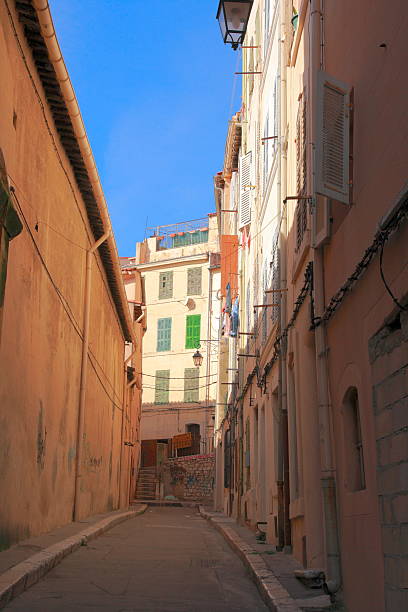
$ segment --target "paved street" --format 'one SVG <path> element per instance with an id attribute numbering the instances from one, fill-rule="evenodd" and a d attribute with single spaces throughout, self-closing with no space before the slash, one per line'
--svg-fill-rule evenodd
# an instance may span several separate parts
<path id="1" fill-rule="evenodd" d="M 12 602 L 4 609 L 22 612 L 62 612 L 103 610 L 113 612 L 153 611 L 184 612 L 212 612 L 267 611 L 266 607 L 240 561 L 217 532 L 192 508 L 163 507 L 148 509 L 145 514 L 123 523 L 69 556 L 40 582 Z"/>

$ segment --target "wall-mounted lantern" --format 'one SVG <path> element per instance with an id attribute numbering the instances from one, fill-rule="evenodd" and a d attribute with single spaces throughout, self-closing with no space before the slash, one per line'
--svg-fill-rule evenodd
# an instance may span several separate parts
<path id="1" fill-rule="evenodd" d="M 224 0 L 220 0 L 216 18 L 219 22 L 222 36 L 224 43 L 230 43 L 235 51 L 242 42 L 243 42 L 253 2 L 253 0 L 238 0 L 232 1 Z"/>
<path id="2" fill-rule="evenodd" d="M 193 356 L 193 360 L 194 364 L 196 367 L 200 367 L 201 366 L 203 361 L 203 357 L 199 350 L 197 349 Z"/>

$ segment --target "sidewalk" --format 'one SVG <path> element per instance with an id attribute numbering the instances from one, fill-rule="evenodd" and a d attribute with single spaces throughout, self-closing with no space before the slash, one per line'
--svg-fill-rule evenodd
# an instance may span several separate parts
<path id="1" fill-rule="evenodd" d="M 272 545 L 257 543 L 254 532 L 243 526 L 236 523 L 234 519 L 228 517 L 222 513 L 200 506 L 200 514 L 212 523 L 216 529 L 220 531 L 229 544 L 241 558 L 255 581 L 269 608 L 277 612 L 299 612 L 303 610 L 310 612 L 326 611 L 339 609 L 336 605 L 332 605 L 328 596 L 323 593 L 322 589 L 310 589 L 303 585 L 294 575 L 294 571 L 303 568 L 299 562 L 291 555 L 275 551 Z"/>
<path id="2" fill-rule="evenodd" d="M 96 515 L 78 522 L 74 522 L 45 534 L 22 541 L 8 549 L 0 552 L 0 609 L 6 606 L 9 601 L 34 584 L 65 557 L 72 552 L 116 525 L 126 520 L 142 514 L 147 508 L 147 504 L 138 504 L 128 511 L 119 510 L 119 511 Z"/>

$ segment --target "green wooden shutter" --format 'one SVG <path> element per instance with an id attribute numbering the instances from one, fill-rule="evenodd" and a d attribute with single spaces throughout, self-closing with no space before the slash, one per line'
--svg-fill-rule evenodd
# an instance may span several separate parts
<path id="1" fill-rule="evenodd" d="M 191 349 L 196 348 L 200 340 L 201 315 L 186 315 L 186 334 L 185 349 Z"/>
<path id="2" fill-rule="evenodd" d="M 157 351 L 166 351 L 171 350 L 171 324 L 172 320 L 169 316 L 169 318 L 162 318 L 158 319 L 157 334 Z"/>
<path id="3" fill-rule="evenodd" d="M 185 368 L 184 373 L 184 402 L 190 402 L 199 401 L 199 368 Z"/>
<path id="4" fill-rule="evenodd" d="M 164 272 L 160 272 L 159 277 L 159 299 L 173 298 L 173 271 L 166 271 Z"/>
<path id="5" fill-rule="evenodd" d="M 169 403 L 169 380 L 170 370 L 156 370 L 155 379 L 155 403 L 158 404 Z"/>

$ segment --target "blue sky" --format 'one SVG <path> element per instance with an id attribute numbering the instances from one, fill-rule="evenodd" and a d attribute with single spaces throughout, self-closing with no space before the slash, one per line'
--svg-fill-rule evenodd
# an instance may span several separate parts
<path id="1" fill-rule="evenodd" d="M 136 241 L 143 240 L 147 216 L 149 226 L 199 218 L 214 210 L 212 175 L 221 170 L 228 119 L 240 107 L 240 83 L 234 72 L 239 69 L 239 54 L 223 44 L 215 16 L 219 0 L 148 0 L 51 0 L 50 5 L 60 46 L 77 96 L 108 204 L 120 255 L 134 255 Z"/>

